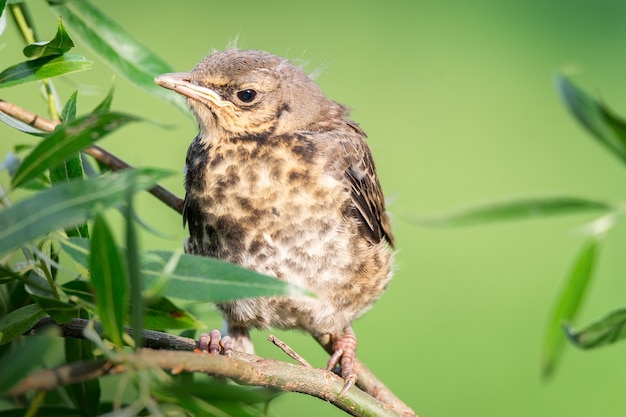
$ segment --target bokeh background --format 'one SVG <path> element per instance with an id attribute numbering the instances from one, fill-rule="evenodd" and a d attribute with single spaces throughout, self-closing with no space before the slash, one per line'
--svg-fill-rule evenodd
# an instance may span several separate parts
<path id="1" fill-rule="evenodd" d="M 553 379 L 546 381 L 540 377 L 540 348 L 547 314 L 583 240 L 579 226 L 593 219 L 587 215 L 448 229 L 424 229 L 410 222 L 411 217 L 465 205 L 518 195 L 573 195 L 618 200 L 624 197 L 625 167 L 601 148 L 566 113 L 551 82 L 556 71 L 568 71 L 577 83 L 596 93 L 621 114 L 626 114 L 626 3 L 619 1 L 398 1 L 234 2 L 153 0 L 149 2 L 110 0 L 97 5 L 177 70 L 188 70 L 213 48 L 221 49 L 236 38 L 240 48 L 261 49 L 305 62 L 329 97 L 353 107 L 352 115 L 368 133 L 397 236 L 397 272 L 388 293 L 354 326 L 360 342 L 358 356 L 421 416 L 624 416 L 624 344 L 585 353 L 569 347 Z M 92 71 L 54 81 L 63 100 L 79 87 L 79 113 L 87 112 L 103 98 L 112 82 L 117 87 L 113 108 L 173 126 L 169 129 L 147 123 L 128 126 L 100 143 L 134 165 L 168 167 L 180 173 L 163 184 L 182 195 L 182 171 L 187 146 L 198 130 L 193 121 L 177 110 L 119 78 L 112 81 L 112 71 L 79 43 L 76 51 L 96 61 Z M 605 240 L 591 291 L 576 325 L 584 324 L 625 303 L 626 283 L 623 276 L 625 232 L 619 225 Z M 140 207 L 144 220 L 169 236 L 164 238 L 143 234 L 144 248 L 176 249 L 185 235 L 179 216 L 147 196 L 141 198 Z M 271 409 L 278 416 L 343 415 L 327 403 L 292 393 L 276 399 Z M 45 107 L 34 84 L 0 91 L 0 97 L 44 114 Z M 277 333 L 318 367 L 328 358 L 310 337 L 294 332 Z M 0 61 L 3 68 L 20 60 L 21 41 L 12 25 L 0 39 Z M 29 2 L 43 41 L 54 35 L 56 19 L 42 2 Z M 4 155 L 14 141 L 34 141 L 1 125 L 0 155 Z M 267 331 L 253 334 L 259 355 L 282 357 L 266 340 Z M 207 306 L 195 310 L 211 326 L 220 326 L 220 318 Z M 7 185 L 7 173 L 0 173 L 0 183 Z"/>

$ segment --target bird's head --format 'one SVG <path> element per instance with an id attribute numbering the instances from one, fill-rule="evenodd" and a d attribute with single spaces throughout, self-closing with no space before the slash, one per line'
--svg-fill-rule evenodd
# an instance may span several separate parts
<path id="1" fill-rule="evenodd" d="M 287 60 L 262 51 L 230 49 L 207 55 L 191 72 L 165 74 L 155 78 L 156 84 L 177 92 L 187 97 L 188 104 L 194 112 L 204 135 L 212 136 L 218 131 L 234 136 L 270 133 L 277 134 L 307 129 L 310 124 L 319 119 L 322 112 L 331 102 L 326 98 L 321 90 L 301 69 Z"/>

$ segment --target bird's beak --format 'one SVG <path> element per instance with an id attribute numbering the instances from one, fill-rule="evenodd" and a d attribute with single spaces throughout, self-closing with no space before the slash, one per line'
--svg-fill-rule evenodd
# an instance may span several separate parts
<path id="1" fill-rule="evenodd" d="M 211 89 L 194 84 L 191 81 L 191 73 L 168 73 L 156 77 L 154 81 L 157 85 L 174 91 L 189 98 L 202 102 L 210 101 L 214 106 L 223 107 L 232 106 L 232 103 L 228 101 L 222 100 L 218 93 Z"/>

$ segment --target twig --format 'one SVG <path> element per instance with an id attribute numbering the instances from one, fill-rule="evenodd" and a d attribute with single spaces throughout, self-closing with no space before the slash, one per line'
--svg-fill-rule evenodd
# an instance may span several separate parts
<path id="1" fill-rule="evenodd" d="M 13 104 L 0 99 L 0 111 L 18 120 L 44 132 L 52 132 L 60 123 L 56 121 L 44 118 L 27 110 Z M 83 151 L 114 171 L 132 168 L 129 164 L 97 145 L 92 145 Z M 181 214 L 183 209 L 184 204 L 183 200 L 161 186 L 157 185 L 148 190 L 149 192 L 166 205 Z"/>
<path id="2" fill-rule="evenodd" d="M 305 359 L 289 346 L 284 342 L 273 335 L 269 335 L 267 339 L 278 347 L 289 356 L 303 366 L 310 368 L 312 367 Z"/>

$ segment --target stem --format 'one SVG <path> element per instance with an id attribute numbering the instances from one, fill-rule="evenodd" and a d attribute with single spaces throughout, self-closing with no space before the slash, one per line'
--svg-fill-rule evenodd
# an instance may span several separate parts
<path id="1" fill-rule="evenodd" d="M 25 9 L 26 5 L 22 3 L 17 3 L 13 4 L 11 3 L 7 5 L 18 27 L 23 38 L 27 44 L 31 44 L 35 42 L 34 29 L 29 26 L 28 20 L 26 17 L 26 13 Z"/>
<path id="2" fill-rule="evenodd" d="M 28 45 L 36 42 L 34 29 L 29 22 L 27 16 L 26 5 L 22 3 L 18 3 L 14 4 L 9 4 L 10 11 L 23 38 Z M 48 106 L 48 110 L 51 118 L 56 121 L 60 121 L 60 117 L 58 111 L 58 104 L 56 101 L 51 81 L 46 79 L 42 81 L 44 89 L 45 98 Z"/>

